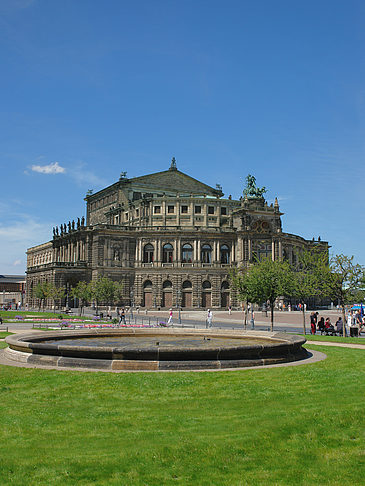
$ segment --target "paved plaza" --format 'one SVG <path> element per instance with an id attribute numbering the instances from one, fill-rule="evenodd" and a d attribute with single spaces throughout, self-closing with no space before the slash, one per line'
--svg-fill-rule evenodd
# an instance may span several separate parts
<path id="1" fill-rule="evenodd" d="M 302 313 L 298 311 L 276 311 L 274 315 L 274 331 L 303 333 Z M 213 311 L 213 328 L 230 329 L 244 329 L 244 314 L 240 311 L 233 311 L 230 315 L 228 311 Z M 172 324 L 177 327 L 184 326 L 188 327 L 205 328 L 207 313 L 205 310 L 195 310 L 181 311 L 181 324 L 179 321 L 179 312 L 174 309 L 173 314 Z M 139 313 L 133 311 L 133 319 L 128 312 L 126 318 L 126 322 L 147 325 L 155 325 L 160 322 L 167 322 L 169 317 L 169 311 L 158 311 L 150 310 L 147 313 L 142 309 Z M 270 330 L 270 313 L 255 311 L 254 327 L 256 331 L 261 331 Z M 2 327 L 6 326 L 10 332 L 21 332 L 32 328 L 34 324 L 20 321 L 21 322 L 7 323 Z M 320 317 L 329 317 L 334 325 L 341 313 L 336 310 L 318 310 Z M 308 334 L 310 331 L 310 325 L 309 320 L 311 311 L 306 311 L 306 329 Z M 253 329 L 250 320 L 252 315 L 248 314 L 247 330 Z M 74 309 L 73 316 L 78 316 L 78 309 Z M 113 317 L 117 316 L 114 311 Z M 55 315 L 59 314 L 58 310 Z"/>

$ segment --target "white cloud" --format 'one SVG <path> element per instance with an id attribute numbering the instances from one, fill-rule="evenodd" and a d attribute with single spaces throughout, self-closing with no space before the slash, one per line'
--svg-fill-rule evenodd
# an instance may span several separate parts
<path id="1" fill-rule="evenodd" d="M 22 264 L 22 261 L 19 259 L 18 259 L 13 262 L 13 266 L 18 266 Z"/>
<path id="2" fill-rule="evenodd" d="M 40 165 L 32 165 L 31 169 L 35 172 L 46 174 L 56 174 L 65 173 L 66 171 L 65 167 L 60 166 L 58 162 L 54 162 L 47 165 L 42 166 Z"/>

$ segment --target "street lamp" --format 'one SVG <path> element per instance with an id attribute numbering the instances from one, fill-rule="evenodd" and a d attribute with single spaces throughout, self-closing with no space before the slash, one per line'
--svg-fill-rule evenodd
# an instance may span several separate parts
<path id="1" fill-rule="evenodd" d="M 134 303 L 133 301 L 134 293 L 132 289 L 130 292 L 130 313 L 132 320 L 133 318 L 133 307 Z"/>
<path id="2" fill-rule="evenodd" d="M 179 288 L 177 291 L 177 297 L 178 313 L 178 321 L 180 325 L 181 323 L 181 291 Z"/>

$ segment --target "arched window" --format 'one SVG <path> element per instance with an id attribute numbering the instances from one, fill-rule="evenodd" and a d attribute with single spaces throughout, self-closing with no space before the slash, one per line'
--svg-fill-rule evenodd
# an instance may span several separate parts
<path id="1" fill-rule="evenodd" d="M 224 244 L 225 245 L 221 245 L 220 250 L 220 263 L 223 264 L 229 264 L 230 262 L 230 250 L 228 246 Z"/>
<path id="2" fill-rule="evenodd" d="M 154 260 L 154 248 L 152 244 L 146 244 L 144 247 L 143 258 L 143 262 L 146 263 L 152 263 Z"/>
<path id="3" fill-rule="evenodd" d="M 152 282 L 150 280 L 146 280 L 148 281 L 145 281 L 143 286 L 145 290 L 146 289 L 152 289 Z"/>
<path id="4" fill-rule="evenodd" d="M 168 280 L 166 280 L 163 284 L 163 289 L 170 290 L 172 289 L 172 282 Z"/>
<path id="5" fill-rule="evenodd" d="M 192 287 L 192 283 L 189 281 L 184 281 L 182 285 L 182 288 L 185 289 L 191 289 Z"/>
<path id="6" fill-rule="evenodd" d="M 207 281 L 204 281 L 202 284 L 202 288 L 205 290 L 211 289 L 211 282 Z"/>
<path id="7" fill-rule="evenodd" d="M 201 259 L 202 263 L 211 263 L 211 259 L 212 249 L 210 245 L 206 244 L 204 244 L 203 246 L 202 244 L 201 255 Z"/>
<path id="8" fill-rule="evenodd" d="M 223 281 L 221 285 L 221 289 L 222 291 L 227 290 L 230 288 L 229 283 L 230 282 L 224 281 Z"/>
<path id="9" fill-rule="evenodd" d="M 173 261 L 173 246 L 170 244 L 168 243 L 163 246 L 163 263 L 172 263 Z"/>
<path id="10" fill-rule="evenodd" d="M 191 245 L 189 244 L 184 244 L 182 247 L 182 262 L 185 263 L 192 263 L 193 257 L 193 249 Z"/>

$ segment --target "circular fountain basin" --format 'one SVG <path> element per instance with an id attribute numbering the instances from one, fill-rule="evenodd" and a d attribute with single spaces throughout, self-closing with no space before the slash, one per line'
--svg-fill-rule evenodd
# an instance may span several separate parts
<path id="1" fill-rule="evenodd" d="M 104 370 L 181 370 L 226 369 L 282 363 L 307 358 L 307 352 L 302 346 L 306 340 L 298 336 L 281 333 L 269 333 L 249 331 L 181 329 L 92 329 L 86 330 L 52 331 L 12 335 L 5 338 L 10 347 L 5 350 L 5 358 L 38 366 L 47 366 L 65 368 L 82 368 Z"/>

